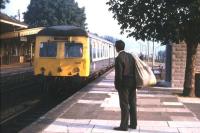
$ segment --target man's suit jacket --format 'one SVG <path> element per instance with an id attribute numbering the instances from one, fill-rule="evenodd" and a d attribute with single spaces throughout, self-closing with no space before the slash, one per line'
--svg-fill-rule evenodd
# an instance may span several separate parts
<path id="1" fill-rule="evenodd" d="M 135 61 L 132 56 L 132 55 L 124 51 L 121 51 L 117 57 L 116 56 L 115 63 L 115 87 L 117 90 L 120 89 L 131 88 L 136 89 L 136 85 L 135 68 Z"/>

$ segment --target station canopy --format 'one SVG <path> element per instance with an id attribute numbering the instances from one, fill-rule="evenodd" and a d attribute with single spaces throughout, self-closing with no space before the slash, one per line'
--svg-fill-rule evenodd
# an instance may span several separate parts
<path id="1" fill-rule="evenodd" d="M 45 28 L 43 27 L 37 27 L 39 28 L 34 28 L 21 30 L 17 31 L 4 33 L 0 35 L 0 39 L 8 39 L 13 38 L 26 36 L 33 35 L 37 34 L 37 33 L 43 29 Z"/>

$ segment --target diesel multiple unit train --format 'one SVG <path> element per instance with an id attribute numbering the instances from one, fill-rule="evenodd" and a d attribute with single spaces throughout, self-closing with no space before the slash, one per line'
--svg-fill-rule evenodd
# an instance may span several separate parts
<path id="1" fill-rule="evenodd" d="M 45 28 L 39 32 L 36 38 L 35 48 L 34 61 L 34 75 L 41 75 L 44 77 L 48 77 L 52 79 L 69 79 L 73 77 L 78 77 L 79 79 L 83 79 L 88 78 L 93 75 L 99 73 L 103 69 L 109 68 L 109 67 L 113 66 L 116 53 L 113 43 L 110 42 L 97 36 L 87 32 L 79 27 L 71 26 L 54 26 Z"/>

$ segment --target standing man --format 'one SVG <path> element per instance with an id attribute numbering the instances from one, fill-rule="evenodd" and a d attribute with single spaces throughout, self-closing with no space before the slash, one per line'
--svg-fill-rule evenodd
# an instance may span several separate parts
<path id="1" fill-rule="evenodd" d="M 118 92 L 119 96 L 119 100 L 121 111 L 121 122 L 119 127 L 115 127 L 114 130 L 125 131 L 129 130 L 128 129 L 128 127 L 134 129 L 136 129 L 137 125 L 137 119 L 136 100 L 136 86 L 135 67 L 135 61 L 132 56 L 132 55 L 124 51 L 125 43 L 121 40 L 119 40 L 115 42 L 116 51 L 119 53 L 115 61 L 115 82 L 114 80 L 115 87 Z M 130 114 L 130 125 L 128 125 L 129 117 L 129 112 Z"/>

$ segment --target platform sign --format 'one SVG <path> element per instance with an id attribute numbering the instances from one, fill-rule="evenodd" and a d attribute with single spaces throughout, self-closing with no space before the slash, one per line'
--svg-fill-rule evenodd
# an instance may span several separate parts
<path id="1" fill-rule="evenodd" d="M 20 37 L 20 41 L 27 42 L 27 37 Z"/>

